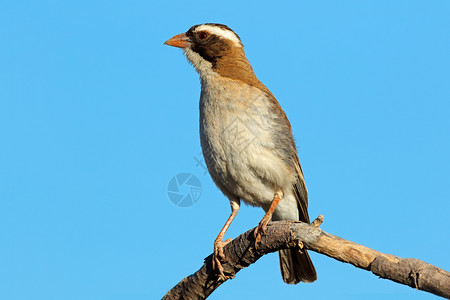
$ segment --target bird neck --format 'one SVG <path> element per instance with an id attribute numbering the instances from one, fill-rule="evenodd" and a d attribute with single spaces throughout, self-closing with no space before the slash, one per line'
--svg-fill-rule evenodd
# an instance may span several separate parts
<path id="1" fill-rule="evenodd" d="M 213 64 L 212 69 L 221 76 L 240 81 L 255 86 L 261 84 L 254 72 L 251 66 L 242 49 L 238 49 L 235 51 L 233 51 L 226 55 L 219 57 Z"/>

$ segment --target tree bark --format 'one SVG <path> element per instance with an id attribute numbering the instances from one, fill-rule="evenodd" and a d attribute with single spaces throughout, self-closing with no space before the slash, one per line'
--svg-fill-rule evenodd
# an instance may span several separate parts
<path id="1" fill-rule="evenodd" d="M 204 264 L 198 271 L 182 280 L 164 296 L 164 300 L 181 299 L 205 299 L 226 280 L 234 277 L 237 272 L 255 262 L 263 255 L 283 249 L 295 247 L 300 251 L 305 249 L 317 252 L 343 262 L 349 263 L 359 268 L 367 270 L 380 277 L 440 296 L 450 299 L 450 273 L 420 260 L 408 258 L 404 259 L 393 255 L 382 253 L 322 231 L 319 226 L 323 221 L 323 216 L 319 216 L 311 225 L 302 222 L 286 221 L 272 222 L 268 225 L 266 234 L 262 237 L 261 242 L 256 250 L 252 229 L 242 234 L 224 247 L 224 253 L 227 259 L 222 264 L 224 271 L 228 278 L 222 280 L 212 268 L 212 254 L 206 258 Z"/>

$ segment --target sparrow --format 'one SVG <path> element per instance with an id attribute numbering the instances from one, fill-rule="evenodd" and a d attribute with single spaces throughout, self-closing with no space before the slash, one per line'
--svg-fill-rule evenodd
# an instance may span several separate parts
<path id="1" fill-rule="evenodd" d="M 220 260 L 227 260 L 222 249 L 231 239 L 223 241 L 224 235 L 239 211 L 241 200 L 249 205 L 261 207 L 266 213 L 254 232 L 256 248 L 265 232 L 269 221 L 288 220 L 310 222 L 308 214 L 308 195 L 289 120 L 276 99 L 266 86 L 259 81 L 246 57 L 240 37 L 226 25 L 213 23 L 192 26 L 187 32 L 175 36 L 164 43 L 182 49 L 187 59 L 199 74 L 201 83 L 200 108 L 200 138 L 203 156 L 209 172 L 216 185 L 229 200 L 231 207 L 231 214 L 214 242 L 213 266 L 222 278 L 226 278 Z M 289 284 L 296 284 L 300 282 L 314 282 L 317 278 L 316 271 L 306 250 L 291 248 L 278 251 L 283 281 Z"/>

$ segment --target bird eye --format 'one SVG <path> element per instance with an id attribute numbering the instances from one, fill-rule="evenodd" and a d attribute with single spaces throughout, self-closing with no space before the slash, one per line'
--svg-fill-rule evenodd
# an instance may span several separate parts
<path id="1" fill-rule="evenodd" d="M 202 31 L 198 33 L 198 38 L 201 40 L 203 40 L 207 38 L 208 37 L 208 33 L 204 31 Z"/>

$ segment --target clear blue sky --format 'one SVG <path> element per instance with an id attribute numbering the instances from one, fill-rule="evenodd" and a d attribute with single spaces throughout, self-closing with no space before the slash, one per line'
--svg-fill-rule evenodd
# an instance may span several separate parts
<path id="1" fill-rule="evenodd" d="M 201 152 L 198 134 L 198 102 L 200 87 L 197 75 L 179 50 L 163 45 L 164 41 L 198 23 L 215 22 L 227 24 L 241 36 L 248 56 L 260 80 L 269 87 L 290 117 L 310 195 L 310 217 L 325 214 L 324 230 L 375 249 L 403 257 L 414 257 L 450 270 L 450 175 L 450 1 L 354 1 L 300 1 L 263 3 L 259 1 L 184 2 L 120 1 L 4 1 L 0 2 L 0 298 L 9 300 L 30 299 L 158 299 L 182 278 L 196 271 L 212 250 L 214 240 L 229 214 L 229 203 L 195 161 Z M 265 257 L 219 288 L 210 299 L 313 299 L 435 299 L 435 296 L 380 279 L 364 271 L 312 252 L 319 279 L 316 283 L 289 286 L 282 283 L 276 253 Z M 168 197 L 168 184 L 175 175 L 185 172 L 193 175 L 201 182 L 202 194 L 195 204 L 184 208 L 174 205 Z M 233 237 L 259 224 L 263 210 L 244 206 L 226 236 Z"/>

